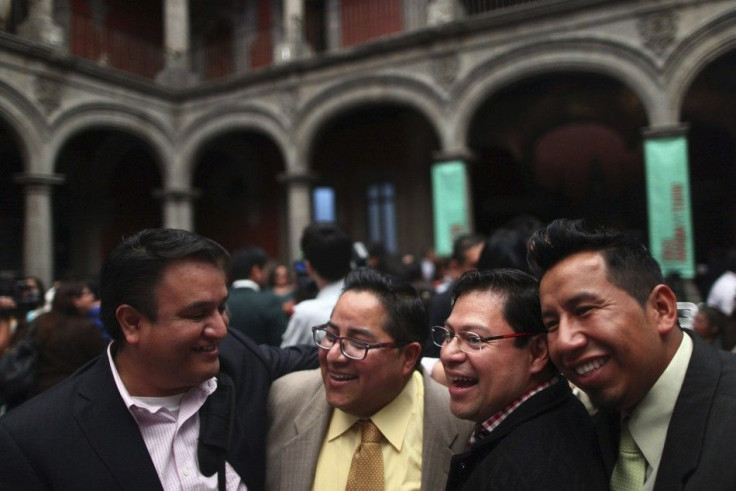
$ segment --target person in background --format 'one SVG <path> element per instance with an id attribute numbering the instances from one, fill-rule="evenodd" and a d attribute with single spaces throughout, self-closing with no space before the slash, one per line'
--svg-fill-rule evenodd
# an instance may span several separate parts
<path id="1" fill-rule="evenodd" d="M 696 333 L 705 341 L 709 344 L 718 349 L 722 348 L 721 334 L 726 322 L 726 318 L 721 311 L 713 307 L 701 305 L 698 310 L 693 319 L 692 326 Z"/>
<path id="2" fill-rule="evenodd" d="M 279 346 L 281 342 L 281 337 L 286 327 L 288 319 L 283 311 L 281 301 L 270 291 L 263 289 L 266 282 L 266 266 L 268 262 L 268 255 L 261 247 L 252 246 L 234 252 L 230 260 L 229 277 L 231 282 L 230 293 L 227 304 L 231 327 L 242 332 L 259 344 L 268 344 L 274 346 Z"/>
<path id="3" fill-rule="evenodd" d="M 291 316 L 295 303 L 296 286 L 292 272 L 286 264 L 282 263 L 276 263 L 270 269 L 268 276 L 268 288 L 280 301 L 284 312 L 287 316 Z"/>
<path id="4" fill-rule="evenodd" d="M 42 314 L 33 321 L 40 348 L 37 369 L 37 379 L 34 394 L 38 394 L 52 387 L 68 377 L 84 364 L 101 354 L 107 344 L 96 326 L 87 316 L 95 304 L 96 299 L 86 283 L 78 281 L 62 281 L 56 289 L 50 312 Z"/>
<path id="5" fill-rule="evenodd" d="M 329 318 L 333 308 L 344 286 L 344 278 L 350 270 L 353 253 L 353 244 L 351 239 L 337 224 L 326 222 L 309 224 L 304 230 L 300 242 L 307 273 L 315 282 L 318 292 L 315 298 L 299 302 L 295 307 L 283 336 L 281 346 L 285 347 L 301 344 L 312 344 L 311 328 L 316 325 L 324 324 Z"/>

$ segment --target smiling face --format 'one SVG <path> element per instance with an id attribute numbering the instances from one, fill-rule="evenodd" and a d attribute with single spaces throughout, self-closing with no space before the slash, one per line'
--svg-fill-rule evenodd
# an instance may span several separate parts
<path id="1" fill-rule="evenodd" d="M 599 252 L 581 252 L 567 257 L 548 270 L 540 282 L 540 297 L 543 321 L 549 331 L 548 336 L 550 355 L 555 364 L 569 380 L 587 393 L 597 406 L 619 409 L 630 409 L 643 398 L 669 363 L 683 335 L 676 327 L 676 301 L 671 291 L 665 285 L 659 285 L 652 290 L 644 307 L 625 291 L 615 285 L 608 279 L 605 261 Z"/>
<path id="2" fill-rule="evenodd" d="M 219 370 L 218 344 L 226 335 L 228 322 L 225 306 L 228 293 L 225 273 L 218 267 L 207 262 L 195 260 L 182 260 L 167 266 L 154 290 L 157 308 L 156 321 L 147 318 L 130 305 L 121 305 L 117 310 L 117 317 L 127 342 L 119 351 L 116 361 L 121 377 L 131 395 L 146 396 L 166 396 L 183 392 L 216 375 Z"/>
<path id="3" fill-rule="evenodd" d="M 339 343 L 335 343 L 330 350 L 319 350 L 319 361 L 328 404 L 354 416 L 368 417 L 374 414 L 390 402 L 402 391 L 412 372 L 420 350 L 417 342 L 402 348 L 379 348 L 369 350 L 365 359 L 355 360 L 345 357 L 340 350 Z M 330 331 L 339 336 L 355 338 L 368 343 L 386 343 L 395 341 L 383 328 L 387 319 L 387 312 L 373 293 L 349 290 L 341 295 L 330 318 Z"/>
<path id="4" fill-rule="evenodd" d="M 540 383 L 536 378 L 546 367 L 548 359 L 546 343 L 542 334 L 531 339 L 523 347 L 517 347 L 513 338 L 495 340 L 484 344 L 482 350 L 464 353 L 458 347 L 456 338 L 442 347 L 440 356 L 449 385 L 452 413 L 457 417 L 479 423 L 485 420 Z M 503 316 L 503 299 L 499 294 L 479 291 L 459 296 L 446 323 L 447 328 L 455 333 L 473 332 L 484 338 L 498 335 L 511 334 L 515 332 Z"/>

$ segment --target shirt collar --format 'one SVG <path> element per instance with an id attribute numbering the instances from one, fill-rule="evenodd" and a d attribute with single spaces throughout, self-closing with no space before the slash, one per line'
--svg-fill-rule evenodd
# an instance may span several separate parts
<path id="1" fill-rule="evenodd" d="M 633 410 L 628 421 L 628 425 L 632 436 L 652 469 L 657 469 L 661 459 L 669 423 L 686 374 L 693 349 L 693 342 L 687 334 L 683 334 L 682 342 L 668 366 L 640 403 Z"/>
<path id="2" fill-rule="evenodd" d="M 117 389 L 121 396 L 126 407 L 135 418 L 135 414 L 131 411 L 134 407 L 143 409 L 151 413 L 156 413 L 164 407 L 161 405 L 153 405 L 141 403 L 132 397 L 122 381 L 113 358 L 113 353 L 117 349 L 113 346 L 117 343 L 114 341 L 108 345 L 107 352 L 108 359 L 112 373 Z M 184 398 L 194 393 L 202 397 L 202 404 L 208 396 L 214 392 L 217 387 L 217 381 L 216 377 L 212 377 L 199 385 L 190 389 L 186 392 Z"/>
<path id="3" fill-rule="evenodd" d="M 259 284 L 249 279 L 242 279 L 232 282 L 232 288 L 248 288 L 252 289 L 256 291 L 260 291 L 261 289 Z"/>
<path id="4" fill-rule="evenodd" d="M 417 384 L 423 384 L 422 376 L 418 371 L 414 371 L 411 377 L 398 396 L 376 413 L 370 417 L 386 439 L 397 451 L 401 451 L 402 446 L 412 413 L 412 409 L 419 394 Z M 333 414 L 327 436 L 328 441 L 337 438 L 350 429 L 361 418 L 346 413 L 336 407 Z"/>

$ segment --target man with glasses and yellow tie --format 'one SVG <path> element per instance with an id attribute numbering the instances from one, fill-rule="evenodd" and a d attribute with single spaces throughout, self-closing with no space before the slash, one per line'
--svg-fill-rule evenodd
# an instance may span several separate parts
<path id="1" fill-rule="evenodd" d="M 545 329 L 541 321 L 537 281 L 530 275 L 513 268 L 466 272 L 454 287 L 452 311 L 444 326 L 432 327 L 432 341 L 441 348 L 440 357 L 449 386 L 450 408 L 455 416 L 477 423 L 475 429 L 467 444 L 467 450 L 452 459 L 446 490 L 571 490 L 590 491 L 607 489 L 604 467 L 593 424 L 585 408 L 572 393 L 566 381 L 550 362 Z"/>
<path id="2" fill-rule="evenodd" d="M 344 289 L 327 323 L 312 329 L 314 342 L 319 348 L 320 369 L 295 373 L 277 380 L 269 393 L 269 427 L 267 453 L 267 489 L 283 491 L 304 490 L 430 490 L 444 488 L 451 455 L 463 448 L 472 427 L 452 416 L 446 389 L 419 372 L 423 342 L 426 338 L 426 316 L 421 299 L 413 288 L 366 268 L 348 274 Z"/>

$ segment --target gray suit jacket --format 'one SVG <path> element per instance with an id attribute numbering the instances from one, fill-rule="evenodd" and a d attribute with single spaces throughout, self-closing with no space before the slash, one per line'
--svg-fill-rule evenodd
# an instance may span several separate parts
<path id="1" fill-rule="evenodd" d="M 333 410 L 326 402 L 326 396 L 319 369 L 294 373 L 280 378 L 272 385 L 268 402 L 269 430 L 267 440 L 267 490 L 284 491 L 311 490 L 314 480 L 317 461 Z M 447 389 L 424 375 L 424 426 L 422 474 L 421 485 L 423 490 L 433 490 L 444 489 L 452 455 L 463 450 L 473 427 L 472 423 L 457 419 L 451 413 L 449 407 L 449 395 Z"/>

